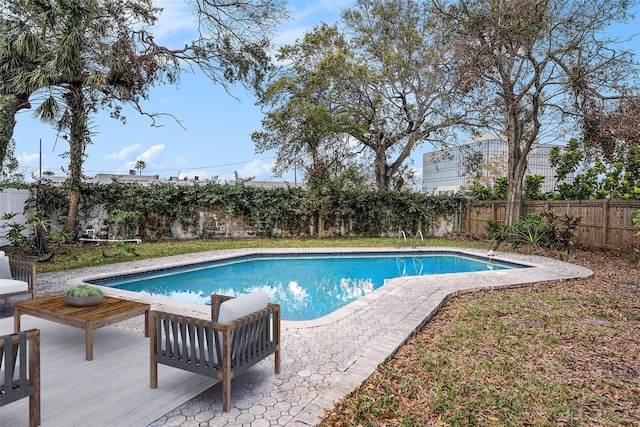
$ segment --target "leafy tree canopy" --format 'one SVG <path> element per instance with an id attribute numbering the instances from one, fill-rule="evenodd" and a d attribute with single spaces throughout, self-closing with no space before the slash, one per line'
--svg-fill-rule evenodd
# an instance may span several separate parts
<path id="1" fill-rule="evenodd" d="M 523 179 L 530 151 L 541 139 L 565 134 L 569 129 L 576 131 L 593 102 L 608 111 L 612 100 L 623 99 L 635 90 L 630 88 L 638 71 L 637 65 L 633 65 L 631 52 L 621 48 L 619 41 L 607 36 L 608 26 L 616 22 L 623 22 L 636 5 L 637 1 L 617 0 L 526 0 L 515 2 L 507 2 L 500 0 L 460 0 L 435 2 L 453 43 L 458 82 L 469 89 L 469 93 L 482 108 L 480 114 L 488 119 L 494 130 L 505 135 L 508 145 L 508 187 L 506 218 L 507 225 L 514 225 L 520 216 L 523 191 Z"/>
<path id="2" fill-rule="evenodd" d="M 372 156 L 375 184 L 378 189 L 388 189 L 415 148 L 426 141 L 436 142 L 444 140 L 453 125 L 468 123 L 466 109 L 454 100 L 460 99 L 448 62 L 449 53 L 437 21 L 426 4 L 414 1 L 396 0 L 358 1 L 354 7 L 343 12 L 342 20 L 346 29 L 344 33 L 335 26 L 321 24 L 295 44 L 281 48 L 277 58 L 285 64 L 280 74 L 271 80 L 260 103 L 267 110 L 261 131 L 252 134 L 258 151 L 279 149 L 277 168 L 284 170 L 303 154 L 316 153 L 322 146 L 341 145 L 346 159 L 365 151 Z"/>

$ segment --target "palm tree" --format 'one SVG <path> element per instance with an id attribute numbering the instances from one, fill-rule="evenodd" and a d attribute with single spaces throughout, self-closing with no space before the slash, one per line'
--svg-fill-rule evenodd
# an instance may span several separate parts
<path id="1" fill-rule="evenodd" d="M 109 0 L 69 0 L 52 2 L 37 0 L 0 0 L 0 96 L 7 93 L 12 97 L 0 100 L 0 132 L 6 133 L 1 137 L 10 141 L 18 108 L 27 108 L 31 96 L 37 93 L 39 105 L 34 114 L 43 121 L 53 124 L 69 144 L 69 180 L 70 202 L 65 228 L 66 236 L 75 237 L 85 147 L 91 143 L 90 117 L 100 108 L 109 109 L 112 116 L 121 119 L 121 103 L 129 103 L 139 112 L 153 118 L 164 113 L 144 113 L 138 102 L 147 98 L 149 88 L 159 80 L 172 84 L 177 81 L 183 64 L 197 67 L 214 82 L 225 86 L 240 82 L 257 87 L 269 69 L 268 42 L 266 36 L 286 14 L 285 0 L 253 0 L 249 2 L 193 2 L 202 33 L 181 49 L 173 50 L 156 44 L 149 30 L 161 11 L 152 0 L 135 0 L 114 2 Z M 16 47 L 10 43 L 12 36 L 19 40 L 32 37 L 37 50 L 25 48 L 28 44 L 20 42 L 25 51 L 25 62 L 22 66 L 11 50 Z"/>
<path id="2" fill-rule="evenodd" d="M 23 21 L 10 19 L 10 14 L 13 10 L 10 5 L 6 5 L 6 11 L 0 14 L 0 165 L 4 161 L 13 133 L 16 123 L 15 117 L 19 110 L 32 108 L 29 102 L 30 96 L 37 88 L 27 86 L 13 87 L 8 83 L 17 76 L 32 71 L 37 67 L 39 59 L 45 47 L 42 43 L 42 39 L 32 32 L 30 27 L 25 25 Z M 37 7 L 31 11 L 37 15 Z"/>
<path id="3" fill-rule="evenodd" d="M 159 65 L 157 56 L 147 55 L 138 51 L 136 45 L 138 34 L 132 30 L 134 23 L 150 26 L 156 19 L 159 9 L 154 8 L 151 0 L 137 0 L 133 2 L 110 2 L 98 0 L 71 0 L 57 3 L 27 2 L 41 6 L 37 13 L 31 13 L 27 10 L 16 10 L 12 17 L 27 32 L 32 28 L 37 28 L 38 32 L 32 35 L 38 38 L 40 49 L 37 63 L 30 69 L 15 73 L 5 86 L 14 92 L 34 93 L 37 89 L 42 99 L 34 114 L 43 121 L 53 124 L 69 143 L 69 181 L 70 201 L 65 227 L 66 234 L 73 237 L 79 206 L 82 169 L 86 146 L 91 143 L 90 116 L 101 107 L 112 108 L 114 116 L 119 116 L 120 109 L 115 103 L 128 102 L 136 103 L 162 71 L 173 65 L 170 61 L 164 68 Z"/>
<path id="4" fill-rule="evenodd" d="M 142 160 L 137 160 L 134 167 L 139 171 L 139 175 L 141 175 L 142 170 L 146 168 L 146 162 L 145 162 Z"/>

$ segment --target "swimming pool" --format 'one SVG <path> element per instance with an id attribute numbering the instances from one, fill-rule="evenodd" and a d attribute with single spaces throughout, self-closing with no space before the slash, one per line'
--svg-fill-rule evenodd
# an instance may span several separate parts
<path id="1" fill-rule="evenodd" d="M 281 304 L 282 318 L 286 320 L 308 320 L 324 316 L 384 285 L 386 280 L 397 277 L 522 268 L 526 266 L 451 252 L 402 254 L 379 252 L 375 253 L 341 253 L 291 254 L 282 255 L 268 254 L 242 256 L 191 265 L 115 277 L 88 280 L 89 283 L 194 303 L 207 304 L 211 293 L 235 296 L 261 290 L 269 294 L 271 302 Z"/>

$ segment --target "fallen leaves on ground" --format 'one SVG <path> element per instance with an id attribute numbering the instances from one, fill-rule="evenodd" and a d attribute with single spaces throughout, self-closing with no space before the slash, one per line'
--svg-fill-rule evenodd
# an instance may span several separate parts
<path id="1" fill-rule="evenodd" d="M 590 279 L 537 284 L 513 289 L 465 294 L 450 300 L 424 328 L 357 389 L 328 410 L 320 426 L 543 426 L 554 425 L 577 426 L 640 426 L 640 266 L 628 262 L 629 255 L 606 251 L 575 250 L 567 261 L 592 269 L 595 273 Z"/>

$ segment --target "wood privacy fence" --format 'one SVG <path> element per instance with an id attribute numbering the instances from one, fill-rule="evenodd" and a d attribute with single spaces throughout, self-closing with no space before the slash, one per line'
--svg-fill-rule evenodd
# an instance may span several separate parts
<path id="1" fill-rule="evenodd" d="M 634 227 L 632 219 L 637 216 L 640 209 L 640 201 L 604 199 L 600 200 L 538 201 L 524 201 L 522 216 L 536 212 L 553 211 L 560 216 L 567 213 L 575 218 L 581 217 L 581 221 L 576 234 L 575 244 L 595 248 L 627 250 L 640 249 L 640 236 L 637 236 L 639 229 Z M 504 225 L 505 211 L 505 201 L 474 201 L 469 204 L 463 215 L 463 221 L 464 231 L 476 235 L 486 235 L 486 221 L 493 219 L 500 225 Z"/>

